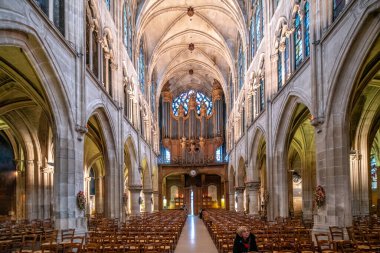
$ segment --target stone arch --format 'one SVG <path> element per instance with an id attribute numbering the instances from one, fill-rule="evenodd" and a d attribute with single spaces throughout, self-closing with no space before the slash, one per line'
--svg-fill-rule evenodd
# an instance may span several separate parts
<path id="1" fill-rule="evenodd" d="M 318 115 L 317 121 L 318 125 L 326 129 L 326 136 L 333 136 L 328 142 L 332 152 L 326 152 L 326 160 L 334 160 L 334 164 L 328 163 L 326 167 L 326 177 L 317 178 L 324 184 L 328 184 L 327 177 L 342 178 L 339 188 L 329 185 L 328 191 L 335 196 L 344 196 L 341 198 L 327 198 L 327 205 L 337 212 L 333 215 L 347 217 L 340 221 L 340 225 L 351 224 L 352 215 L 363 214 L 369 214 L 370 210 L 369 187 L 369 173 L 370 157 L 373 134 L 371 131 L 377 128 L 375 124 L 379 109 L 372 111 L 376 114 L 368 114 L 368 102 L 372 100 L 376 92 L 368 93 L 369 84 L 379 69 L 379 60 L 378 51 L 380 27 L 377 16 L 380 7 L 374 2 L 367 5 L 357 18 L 358 22 L 354 24 L 342 45 L 331 68 L 331 75 L 328 81 L 331 85 L 326 104 L 326 116 Z M 370 95 L 367 99 L 362 95 Z"/>
<path id="2" fill-rule="evenodd" d="M 302 114 L 302 118 L 298 120 L 305 120 L 305 116 L 302 112 L 305 110 L 309 112 L 308 124 L 310 125 L 311 113 L 308 106 L 304 103 L 305 99 L 296 96 L 294 94 L 288 94 L 287 100 L 285 100 L 280 114 L 281 116 L 276 123 L 275 129 L 277 134 L 274 138 L 274 157 L 273 162 L 274 170 L 278 173 L 268 175 L 269 189 L 269 194 L 278 192 L 277 199 L 271 198 L 271 201 L 270 205 L 274 205 L 273 207 L 274 213 L 268 215 L 273 215 L 273 218 L 277 216 L 287 217 L 289 214 L 288 210 L 289 208 L 288 198 L 289 186 L 289 182 L 287 181 L 290 177 L 288 172 L 289 168 L 288 157 L 290 144 L 293 138 L 292 134 L 298 126 L 294 123 L 297 119 L 297 115 Z M 311 206 L 309 206 L 310 210 L 311 212 Z"/>
<path id="3" fill-rule="evenodd" d="M 63 83 L 65 82 L 59 68 L 54 67 L 54 59 L 49 57 L 48 49 L 41 42 L 38 35 L 22 24 L 18 24 L 18 28 L 10 30 L 0 29 L 0 55 L 2 59 L 0 63 L 0 72 L 9 78 L 7 86 L 12 86 L 10 92 L 24 96 L 24 101 L 17 102 L 9 100 L 7 105 L 0 108 L 2 117 L 6 117 L 11 130 L 7 131 L 6 136 L 12 136 L 11 141 L 14 144 L 18 143 L 17 148 L 14 147 L 15 158 L 17 158 L 16 168 L 20 176 L 29 180 L 26 185 L 32 184 L 40 185 L 41 189 L 45 189 L 47 180 L 51 180 L 52 184 L 64 190 L 74 188 L 74 184 L 67 184 L 60 170 L 75 170 L 75 161 L 71 159 L 66 159 L 63 154 L 74 148 L 74 130 L 72 114 L 69 108 Z M 68 217 L 63 215 L 70 207 L 64 203 L 69 199 L 65 196 L 58 196 L 57 192 L 53 192 L 50 186 L 42 203 L 37 204 L 37 196 L 42 193 L 32 189 L 19 188 L 20 196 L 25 194 L 26 198 L 16 198 L 17 203 L 21 203 L 14 212 L 17 219 L 49 218 L 55 211 L 58 215 L 62 212 L 61 218 L 56 220 L 57 227 L 67 226 Z M 31 112 L 25 114 L 20 111 L 31 107 Z M 42 128 L 49 131 L 43 136 L 41 130 Z M 33 108 L 39 108 L 39 112 L 33 112 Z M 32 171 L 36 171 L 33 176 L 27 174 Z M 53 197 L 62 201 L 52 201 Z M 14 115 L 17 110 L 19 115 Z M 47 64 L 39 64 L 43 61 Z"/>
<path id="4" fill-rule="evenodd" d="M 87 127 L 88 131 L 85 136 L 84 147 L 84 169 L 86 174 L 92 167 L 95 171 L 95 175 L 100 176 L 95 179 L 97 182 L 97 192 L 95 205 L 96 209 L 94 212 L 101 213 L 107 217 L 113 217 L 118 216 L 119 212 L 118 201 L 112 201 L 115 199 L 122 199 L 122 192 L 118 190 L 120 183 L 120 172 L 116 168 L 117 161 L 115 140 L 114 139 L 114 132 L 112 128 L 112 122 L 104 107 L 97 106 L 94 111 L 92 111 L 87 121 Z"/>

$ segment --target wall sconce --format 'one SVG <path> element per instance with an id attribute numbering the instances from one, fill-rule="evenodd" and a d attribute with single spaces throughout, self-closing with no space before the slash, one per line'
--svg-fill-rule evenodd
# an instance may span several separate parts
<path id="1" fill-rule="evenodd" d="M 165 195 L 163 198 L 163 206 L 165 209 L 167 205 L 167 201 Z"/>

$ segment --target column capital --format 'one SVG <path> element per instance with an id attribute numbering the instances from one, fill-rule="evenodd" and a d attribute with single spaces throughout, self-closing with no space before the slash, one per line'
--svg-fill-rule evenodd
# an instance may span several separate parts
<path id="1" fill-rule="evenodd" d="M 143 189 L 143 193 L 146 194 L 152 194 L 153 192 L 153 190 L 151 189 Z"/>
<path id="2" fill-rule="evenodd" d="M 260 189 L 261 183 L 260 181 L 252 181 L 250 182 L 246 182 L 245 184 L 246 188 L 250 191 L 258 191 Z"/>
<path id="3" fill-rule="evenodd" d="M 245 187 L 243 186 L 237 186 L 239 187 L 235 187 L 235 191 L 238 193 L 242 193 L 245 189 Z"/>
<path id="4" fill-rule="evenodd" d="M 138 184 L 134 185 L 129 185 L 128 188 L 130 191 L 141 191 L 142 189 L 142 185 Z"/>

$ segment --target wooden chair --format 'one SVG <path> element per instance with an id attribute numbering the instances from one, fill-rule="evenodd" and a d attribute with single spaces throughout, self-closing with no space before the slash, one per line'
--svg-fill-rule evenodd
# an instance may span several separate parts
<path id="1" fill-rule="evenodd" d="M 37 235 L 35 234 L 26 234 L 22 236 L 22 240 L 21 249 L 17 252 L 24 253 L 34 252 L 34 251 L 36 247 Z"/>
<path id="2" fill-rule="evenodd" d="M 316 243 L 317 241 L 318 252 L 323 253 L 333 253 L 337 252 L 334 247 L 334 243 L 330 240 L 329 233 L 316 233 L 315 235 Z"/>

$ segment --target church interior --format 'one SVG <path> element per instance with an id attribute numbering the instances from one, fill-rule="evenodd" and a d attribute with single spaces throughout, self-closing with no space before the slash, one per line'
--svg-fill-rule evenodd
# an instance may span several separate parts
<path id="1" fill-rule="evenodd" d="M 263 252 L 303 252 L 302 235 L 313 245 L 307 252 L 323 252 L 318 235 L 327 235 L 334 241 L 333 228 L 339 228 L 342 236 L 350 245 L 334 243 L 334 252 L 380 251 L 380 89 L 380 0 L 83 0 L 0 0 L 0 253 L 24 245 L 25 233 L 44 238 L 44 231 L 55 231 L 55 240 L 63 241 L 65 231 L 75 231 L 72 236 L 86 235 L 80 250 L 91 253 L 90 248 L 95 231 L 112 229 L 115 237 L 149 230 L 169 234 L 159 247 L 130 246 L 138 241 L 116 244 L 121 248 L 101 252 L 173 252 L 188 217 L 203 214 L 202 221 L 219 253 L 230 253 L 237 226 L 246 224 L 256 234 L 259 250 Z M 20 242 L 15 243 L 13 237 L 18 230 Z M 295 241 L 289 242 L 285 239 L 289 234 Z M 271 237 L 273 231 L 281 240 Z"/>

